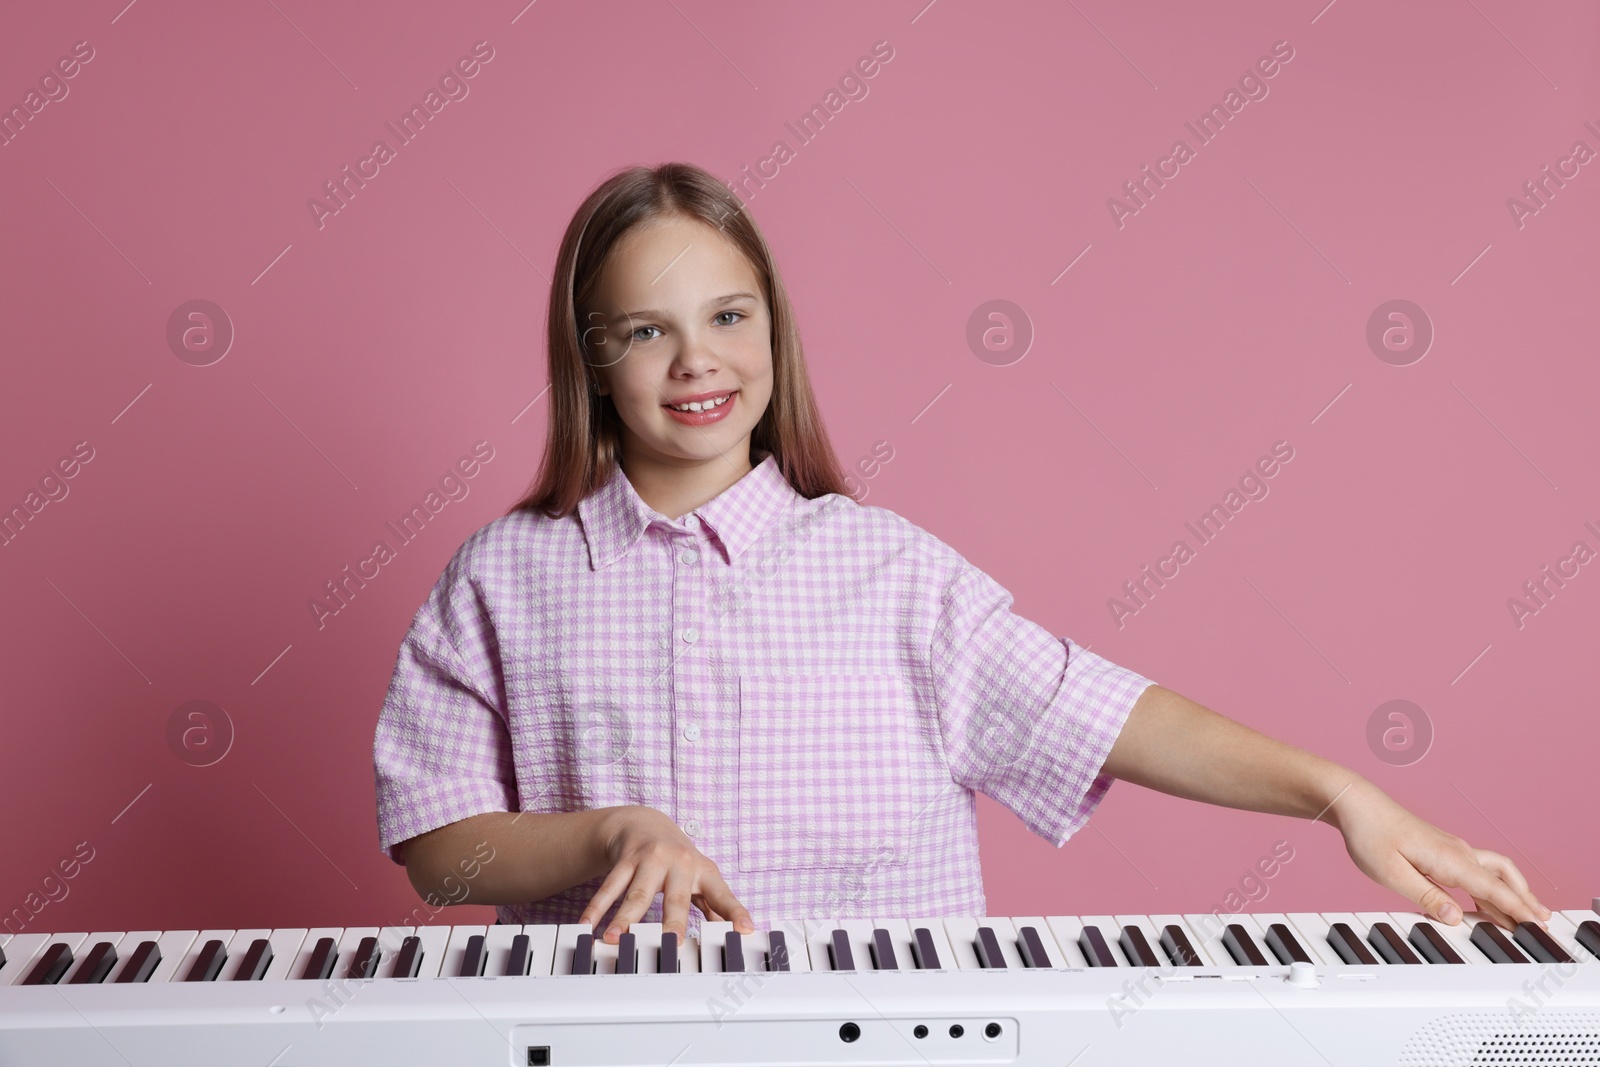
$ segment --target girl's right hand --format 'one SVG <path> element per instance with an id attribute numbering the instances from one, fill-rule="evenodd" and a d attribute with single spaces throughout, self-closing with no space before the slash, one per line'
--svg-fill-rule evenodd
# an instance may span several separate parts
<path id="1" fill-rule="evenodd" d="M 579 923 L 597 923 L 620 893 L 623 901 L 601 940 L 614 945 L 633 922 L 638 922 L 652 904 L 656 893 L 663 892 L 662 932 L 676 932 L 681 942 L 686 936 L 689 904 L 693 904 L 710 921 L 730 920 L 740 933 L 754 933 L 754 924 L 748 911 L 735 897 L 714 863 L 696 848 L 690 838 L 665 814 L 650 807 L 629 805 L 612 808 L 601 825 L 601 840 L 611 871 L 580 916 Z"/>

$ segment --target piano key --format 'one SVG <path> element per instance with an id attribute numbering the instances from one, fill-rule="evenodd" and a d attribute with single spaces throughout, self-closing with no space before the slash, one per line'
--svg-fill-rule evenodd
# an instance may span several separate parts
<path id="1" fill-rule="evenodd" d="M 1427 936 L 1422 934 L 1413 937 L 1414 928 L 1419 924 L 1423 924 L 1454 951 L 1464 965 L 1477 966 L 1490 966 L 1490 961 L 1470 940 L 1471 927 L 1468 922 L 1453 926 L 1435 921 L 1421 912 L 1408 912 L 1374 913 L 1374 919 L 1386 918 L 1401 932 L 1424 959 L 1432 959 L 1418 944 L 1418 939 Z"/>
<path id="2" fill-rule="evenodd" d="M 254 941 L 244 956 L 239 967 L 232 976 L 233 980 L 252 981 L 261 981 L 273 959 L 270 940 L 264 937 Z"/>
<path id="3" fill-rule="evenodd" d="M 422 962 L 423 952 L 421 938 L 413 934 L 404 940 L 391 971 L 391 976 L 399 978 L 416 978 Z"/>
<path id="4" fill-rule="evenodd" d="M 1007 969 L 1021 969 L 1024 965 L 1016 945 L 1015 927 L 1009 917 L 988 917 L 952 916 L 944 918 L 943 925 L 955 964 L 959 969 L 981 969 L 983 965 L 979 958 L 977 945 L 980 930 L 986 928 L 992 931 L 995 942 L 999 949 L 999 958 Z"/>
<path id="5" fill-rule="evenodd" d="M 1546 963 L 1569 963 L 1576 962 L 1569 952 L 1554 940 L 1547 931 L 1532 923 L 1524 921 L 1518 924 L 1514 932 L 1514 940 L 1530 958 L 1537 962 Z"/>
<path id="6" fill-rule="evenodd" d="M 662 932 L 658 956 L 658 973 L 681 973 L 683 968 L 678 934 L 674 931 Z"/>
<path id="7" fill-rule="evenodd" d="M 1236 914 L 1227 914 L 1220 916 L 1214 913 L 1190 913 L 1182 916 L 1190 931 L 1193 943 L 1211 966 L 1230 968 L 1238 966 L 1222 941 L 1228 922 L 1237 920 L 1240 916 Z"/>
<path id="8" fill-rule="evenodd" d="M 1145 915 L 1111 915 L 1117 926 L 1114 949 L 1121 953 L 1130 966 L 1170 966 L 1170 962 L 1162 953 L 1162 932 L 1150 924 Z"/>
<path id="9" fill-rule="evenodd" d="M 1475 923 L 1470 938 L 1490 960 L 1498 964 L 1530 962 L 1526 956 L 1512 943 L 1503 930 L 1490 920 L 1484 919 Z"/>
<path id="10" fill-rule="evenodd" d="M 363 926 L 344 929 L 339 938 L 338 945 L 338 957 L 334 975 L 347 980 L 357 977 L 351 967 L 360 965 L 365 961 L 359 954 L 363 944 L 369 938 L 375 938 L 380 932 L 378 927 Z M 398 938 L 392 946 L 376 946 L 380 952 L 386 947 L 392 952 L 398 945 Z"/>
<path id="11" fill-rule="evenodd" d="M 483 939 L 489 927 L 480 925 L 453 927 L 440 970 L 441 977 L 478 976 L 486 959 Z M 467 964 L 467 954 L 469 945 L 475 946 L 477 953 L 471 961 L 471 972 L 463 971 Z M 481 939 L 473 942 L 474 937 Z"/>
<path id="12" fill-rule="evenodd" d="M 915 957 L 919 970 L 955 970 L 959 966 L 949 941 L 943 918 L 924 917 L 901 920 L 911 938 L 907 945 L 907 951 Z M 930 945 L 935 959 L 927 959 L 919 946 Z M 915 932 L 926 931 L 926 938 Z"/>
<path id="13" fill-rule="evenodd" d="M 302 980 L 325 981 L 332 977 L 338 960 L 338 940 L 333 936 L 323 936 L 317 939 L 314 946 L 307 955 L 304 965 L 298 976 Z"/>
<path id="14" fill-rule="evenodd" d="M 696 937 L 679 938 L 676 934 L 663 931 L 661 923 L 630 923 L 630 931 L 634 933 L 639 954 L 638 965 L 640 974 L 675 973 L 690 973 L 700 971 L 699 945 L 701 941 Z M 564 960 L 570 957 L 570 948 L 578 932 L 588 928 L 584 926 L 561 926 L 561 935 L 553 949 L 556 958 Z M 556 969 L 556 973 L 566 973 L 567 967 L 563 965 Z M 527 929 L 532 934 L 536 928 L 529 925 Z"/>
<path id="15" fill-rule="evenodd" d="M 1116 967 L 1119 962 L 1106 940 L 1103 932 L 1097 924 L 1086 922 L 1079 934 L 1079 947 L 1089 965 L 1095 967 Z"/>
<path id="16" fill-rule="evenodd" d="M 524 977 L 529 975 L 531 967 L 531 936 L 524 932 L 517 932 L 513 937 L 506 972 L 508 976 Z M 631 933 L 623 936 L 629 937 L 628 948 L 632 950 L 634 937 Z"/>
<path id="17" fill-rule="evenodd" d="M 932 937 L 932 932 L 930 928 L 925 926 L 919 926 L 914 930 L 915 944 L 913 956 L 918 969 L 925 970 L 932 970 L 941 969 L 943 965 Z"/>
<path id="18" fill-rule="evenodd" d="M 273 931 L 264 928 L 235 931 L 225 942 L 226 961 L 224 967 L 215 980 L 220 982 L 235 980 L 251 947 L 256 941 L 268 938 Z"/>
<path id="19" fill-rule="evenodd" d="M 1054 962 L 1045 945 L 1044 940 L 1039 931 L 1041 927 L 1030 923 L 1017 927 L 1019 952 L 1025 964 L 1030 969 L 1054 967 Z M 1048 927 L 1044 925 L 1044 929 L 1048 935 Z"/>
<path id="20" fill-rule="evenodd" d="M 73 947 L 64 942 L 56 941 L 47 947 L 32 964 L 18 985 L 53 985 L 58 984 L 74 961 Z"/>
<path id="21" fill-rule="evenodd" d="M 856 967 L 848 933 L 840 928 L 835 928 L 829 936 L 828 949 L 831 969 L 837 971 L 853 971 Z"/>
<path id="22" fill-rule="evenodd" d="M 1596 958 L 1600 960 L 1600 923 L 1593 920 L 1586 920 L 1578 924 L 1575 939 L 1580 946 Z"/>
<path id="23" fill-rule="evenodd" d="M 1289 965 L 1295 962 L 1309 963 L 1315 965 L 1316 961 L 1287 922 L 1272 922 L 1267 925 L 1263 940 L 1268 950 L 1280 964 Z"/>
<path id="24" fill-rule="evenodd" d="M 511 950 L 513 941 L 520 933 L 531 932 L 516 924 L 488 925 L 485 930 L 485 976 L 501 977 L 510 974 Z M 614 968 L 616 945 L 603 945 L 598 936 L 595 940 L 593 957 L 597 964 L 597 973 L 610 973 Z"/>
<path id="25" fill-rule="evenodd" d="M 1193 952 L 1197 962 L 1193 964 L 1174 964 L 1174 966 L 1211 966 L 1213 963 L 1195 932 L 1181 914 L 1157 914 L 1149 916 L 1144 928 L 1148 937 L 1154 931 L 1152 942 L 1161 949 L 1164 959 L 1171 963 L 1172 957 L 1168 952 L 1168 947 L 1173 939 L 1169 935 L 1168 927 L 1176 926 L 1186 942 L 1189 950 Z M 1180 949 L 1184 946 L 1174 945 Z"/>
<path id="26" fill-rule="evenodd" d="M 1463 965 L 1465 961 L 1452 945 L 1431 922 L 1423 920 L 1414 924 L 1408 934 L 1408 939 L 1420 956 L 1432 964 L 1449 965 Z"/>
<path id="27" fill-rule="evenodd" d="M 700 925 L 700 940 L 705 952 L 704 962 L 707 973 L 725 973 L 731 970 L 744 970 L 744 960 L 742 938 L 740 942 L 740 954 L 737 968 L 730 968 L 726 951 L 728 935 L 735 932 L 732 921 L 724 920 L 703 920 Z"/>
<path id="28" fill-rule="evenodd" d="M 102 984 L 114 967 L 118 959 L 117 945 L 125 934 L 118 932 L 98 932 L 90 935 L 85 942 L 85 949 L 79 953 L 77 963 L 60 984 Z"/>
<path id="29" fill-rule="evenodd" d="M 876 927 L 873 933 L 873 938 L 870 946 L 872 962 L 876 970 L 898 970 L 898 963 L 889 931 L 881 927 Z"/>
<path id="30" fill-rule="evenodd" d="M 306 929 L 300 939 L 300 947 L 294 951 L 293 956 L 281 977 L 288 980 L 301 980 L 309 978 L 321 980 L 331 977 L 332 967 L 336 964 L 338 944 L 344 928 L 328 928 Z M 316 969 L 311 966 L 325 940 L 332 943 L 317 961 Z M 327 974 L 320 973 L 326 967 Z M 156 978 L 160 977 L 159 968 Z"/>
<path id="31" fill-rule="evenodd" d="M 1055 943 L 1064 967 L 1078 969 L 1087 968 L 1089 964 L 1083 955 L 1079 940 L 1083 925 L 1082 919 L 1077 916 L 1045 916 L 1046 923 Z"/>
<path id="32" fill-rule="evenodd" d="M 1367 932 L 1367 942 L 1387 964 L 1417 965 L 1423 963 L 1422 959 L 1393 925 L 1386 921 L 1372 923 Z"/>
<path id="33" fill-rule="evenodd" d="M 576 940 L 568 974 L 578 976 L 587 976 L 595 973 L 594 958 L 594 951 L 595 934 L 586 931 L 579 934 Z"/>
<path id="34" fill-rule="evenodd" d="M 772 972 L 788 972 L 792 970 L 786 932 L 777 928 L 767 932 L 769 947 L 767 958 L 767 971 Z"/>
<path id="35" fill-rule="evenodd" d="M 347 979 L 370 979 L 376 976 L 381 954 L 376 935 L 368 935 L 359 940 L 355 949 L 350 955 L 345 974 Z"/>
<path id="36" fill-rule="evenodd" d="M 11 940 L 6 943 L 7 962 L 0 970 L 0 986 L 16 985 L 26 973 L 28 965 L 50 940 L 52 935 L 44 933 L 12 935 Z"/>
<path id="37" fill-rule="evenodd" d="M 1237 965 L 1244 966 L 1269 966 L 1269 961 L 1248 929 L 1240 922 L 1236 921 L 1228 924 L 1225 928 L 1223 939 L 1224 946 Z"/>
<path id="38" fill-rule="evenodd" d="M 1160 942 L 1163 951 L 1173 966 L 1202 966 L 1203 962 L 1191 938 L 1181 925 L 1168 923 L 1163 927 Z"/>
<path id="39" fill-rule="evenodd" d="M 746 962 L 741 932 L 731 928 L 731 922 L 730 927 L 724 934 L 721 955 L 722 972 L 735 972 L 742 973 L 746 972 Z"/>
<path id="40" fill-rule="evenodd" d="M 453 928 L 445 925 L 415 927 L 414 934 L 421 940 L 420 963 L 417 978 L 436 978 L 445 973 L 443 967 L 448 951 Z M 536 947 L 533 953 L 532 973 L 550 974 L 550 954 L 553 949 L 554 931 L 548 930 L 548 947 L 541 945 L 539 936 L 535 935 L 533 941 Z"/>
<path id="41" fill-rule="evenodd" d="M 1006 969 L 1006 961 L 999 942 L 992 925 L 979 925 L 976 932 L 975 948 L 981 966 L 986 969 Z"/>
<path id="42" fill-rule="evenodd" d="M 144 983 L 148 981 L 161 960 L 158 940 L 146 939 L 139 943 L 112 981 L 119 983 Z"/>
<path id="43" fill-rule="evenodd" d="M 1343 966 L 1343 962 L 1327 940 L 1328 921 L 1320 913 L 1296 912 L 1273 917 L 1270 921 L 1284 921 L 1298 938 L 1302 947 L 1312 958 L 1314 965 Z"/>
<path id="44" fill-rule="evenodd" d="M 637 935 L 632 929 L 619 935 L 616 963 L 614 973 L 621 974 L 638 974 L 638 958 Z M 527 935 L 521 935 L 523 944 L 526 945 Z M 514 959 L 518 958 L 514 950 Z"/>
<path id="45" fill-rule="evenodd" d="M 1343 921 L 1334 921 L 1329 924 L 1328 941 L 1334 948 L 1344 963 L 1356 965 L 1376 965 L 1380 962 L 1351 924 Z"/>
<path id="46" fill-rule="evenodd" d="M 227 959 L 227 942 L 220 938 L 213 938 L 206 941 L 183 978 L 185 982 L 208 982 L 215 981 Z"/>

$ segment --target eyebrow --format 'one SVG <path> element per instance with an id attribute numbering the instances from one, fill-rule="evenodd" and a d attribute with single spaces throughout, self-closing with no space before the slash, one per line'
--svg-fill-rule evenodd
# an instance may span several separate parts
<path id="1" fill-rule="evenodd" d="M 743 299 L 755 300 L 759 299 L 754 293 L 740 291 L 721 296 L 708 301 L 704 306 L 703 310 L 708 310 Z M 670 317 L 669 313 L 658 309 L 643 309 L 630 312 L 624 312 L 612 318 L 613 323 L 625 318 L 666 318 Z"/>

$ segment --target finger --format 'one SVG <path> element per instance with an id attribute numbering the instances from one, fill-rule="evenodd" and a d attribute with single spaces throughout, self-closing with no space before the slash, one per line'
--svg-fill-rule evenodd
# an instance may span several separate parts
<path id="1" fill-rule="evenodd" d="M 681 944 L 686 937 L 688 912 L 691 902 L 692 879 L 688 873 L 678 868 L 674 868 L 668 872 L 663 891 L 663 905 L 662 922 L 663 932 L 676 932 Z"/>
<path id="2" fill-rule="evenodd" d="M 1474 849 L 1475 854 L 1483 866 L 1497 874 L 1500 878 L 1514 889 L 1532 914 L 1529 918 L 1544 925 L 1543 920 L 1548 919 L 1552 913 L 1550 909 L 1542 904 L 1533 893 L 1526 879 L 1513 862 L 1507 856 L 1485 849 Z"/>
<path id="3" fill-rule="evenodd" d="M 579 923 L 592 925 L 601 919 L 614 900 L 631 881 L 636 867 L 633 863 L 625 861 L 617 864 L 606 877 L 579 917 Z"/>
<path id="4" fill-rule="evenodd" d="M 621 905 L 604 933 L 603 940 L 610 945 L 620 941 L 620 935 L 633 923 L 639 921 L 652 904 L 656 893 L 660 890 L 667 871 L 665 865 L 651 864 L 642 864 L 638 869 L 629 887 L 623 896 Z"/>
<path id="5" fill-rule="evenodd" d="M 1447 889 L 1427 877 L 1402 855 L 1396 853 L 1392 864 L 1380 871 L 1379 881 L 1413 901 L 1420 911 L 1437 921 L 1454 926 L 1462 920 L 1462 910 Z"/>
<path id="6" fill-rule="evenodd" d="M 1426 872 L 1436 881 L 1443 885 L 1455 886 L 1466 890 L 1482 910 L 1500 924 L 1512 928 L 1524 918 L 1534 920 L 1541 917 L 1523 899 L 1521 894 L 1494 869 L 1476 861 L 1476 849 L 1472 860 L 1450 863 L 1446 869 Z"/>
<path id="7" fill-rule="evenodd" d="M 755 929 L 754 921 L 747 909 L 738 901 L 725 881 L 719 873 L 712 872 L 702 878 L 702 893 L 710 906 L 733 922 L 735 929 L 742 933 L 753 933 Z"/>
<path id="8" fill-rule="evenodd" d="M 1490 903 L 1479 901 L 1476 909 L 1497 925 L 1507 930 L 1514 930 L 1517 924 L 1506 912 Z"/>

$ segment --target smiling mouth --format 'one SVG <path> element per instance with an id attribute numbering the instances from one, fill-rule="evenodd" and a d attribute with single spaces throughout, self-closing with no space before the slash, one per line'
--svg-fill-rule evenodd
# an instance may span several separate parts
<path id="1" fill-rule="evenodd" d="M 664 404 L 667 409 L 685 414 L 698 413 L 714 410 L 721 407 L 731 400 L 735 391 L 731 390 L 726 393 L 710 399 L 682 405 Z"/>

